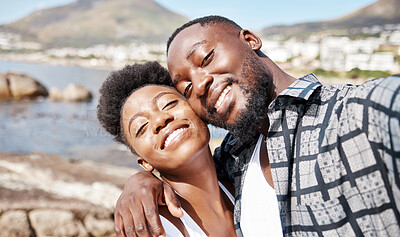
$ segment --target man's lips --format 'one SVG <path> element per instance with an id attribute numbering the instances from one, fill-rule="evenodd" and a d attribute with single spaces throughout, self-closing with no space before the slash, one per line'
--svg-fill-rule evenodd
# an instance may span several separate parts
<path id="1" fill-rule="evenodd" d="M 179 125 L 172 127 L 168 130 L 163 138 L 161 146 L 162 151 L 164 149 L 165 149 L 172 144 L 175 143 L 178 138 L 181 137 L 182 134 L 185 133 L 189 126 L 188 124 L 182 124 L 180 125 Z"/>
<path id="2" fill-rule="evenodd" d="M 228 96 L 232 91 L 232 84 L 225 84 L 221 86 L 219 86 L 213 90 L 209 91 L 211 92 L 210 94 L 208 106 L 208 110 L 211 114 L 215 112 L 219 113 L 222 112 L 218 110 L 224 110 L 225 107 L 230 107 L 226 105 L 227 103 Z"/>
<path id="3" fill-rule="evenodd" d="M 226 97 L 226 95 L 230 92 L 232 88 L 231 89 L 231 85 L 228 85 L 222 92 L 217 100 L 217 102 L 215 104 L 214 109 L 217 110 L 218 110 L 218 109 L 221 105 L 223 101 Z"/>

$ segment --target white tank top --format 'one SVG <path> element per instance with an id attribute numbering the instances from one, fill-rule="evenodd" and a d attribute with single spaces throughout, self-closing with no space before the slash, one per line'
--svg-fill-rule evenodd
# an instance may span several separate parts
<path id="1" fill-rule="evenodd" d="M 184 225 L 190 237 L 205 237 L 207 236 L 204 232 L 190 216 L 182 209 L 183 213 L 183 217 L 180 218 L 180 219 Z M 160 215 L 160 218 L 165 231 L 167 237 L 183 237 L 182 233 L 168 220 L 164 217 Z M 222 183 L 218 182 L 220 187 L 228 197 L 231 201 L 233 205 L 234 203 L 234 198 L 231 194 L 222 184 Z"/>
<path id="2" fill-rule="evenodd" d="M 240 226 L 244 237 L 263 236 L 283 236 L 277 199 L 275 191 L 268 183 L 265 178 L 262 171 L 260 161 L 260 153 L 261 145 L 264 139 L 263 135 L 260 136 L 247 169 L 243 186 L 241 202 L 241 209 Z"/>

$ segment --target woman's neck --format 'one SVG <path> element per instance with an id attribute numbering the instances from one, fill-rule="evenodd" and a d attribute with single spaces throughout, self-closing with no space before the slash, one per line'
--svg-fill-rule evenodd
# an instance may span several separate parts
<path id="1" fill-rule="evenodd" d="M 163 174 L 166 182 L 170 184 L 180 197 L 182 207 L 208 236 L 235 236 L 235 229 L 233 223 L 233 205 L 227 197 L 220 189 L 212 156 L 209 147 L 200 152 L 188 162 L 188 165 L 172 175 Z"/>
<path id="2" fill-rule="evenodd" d="M 163 174 L 164 180 L 174 189 L 176 193 L 188 202 L 194 205 L 200 205 L 200 206 L 219 203 L 221 198 L 216 172 L 210 149 L 207 147 L 195 155 L 197 156 L 190 159 L 190 164 L 181 168 L 179 172 L 174 172 L 174 175 L 167 174 Z"/>

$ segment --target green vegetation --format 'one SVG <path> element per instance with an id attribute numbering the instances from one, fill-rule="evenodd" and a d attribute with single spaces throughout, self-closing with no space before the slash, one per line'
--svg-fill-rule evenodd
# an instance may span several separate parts
<path id="1" fill-rule="evenodd" d="M 377 78 L 386 77 L 390 75 L 390 73 L 385 71 L 373 70 L 362 70 L 358 68 L 354 68 L 347 72 L 346 73 L 346 77 L 349 78 L 355 79 L 358 78 Z"/>
<path id="2" fill-rule="evenodd" d="M 354 34 L 344 35 L 350 38 L 352 40 L 360 40 L 372 37 L 378 38 L 381 35 L 379 34 L 373 34 L 361 33 L 357 33 L 359 34 Z"/>
<path id="3" fill-rule="evenodd" d="M 333 71 L 325 70 L 321 68 L 318 68 L 313 71 L 313 72 L 317 77 L 320 76 L 328 78 L 339 77 L 340 77 L 340 76 L 339 72 L 335 71 Z"/>
<path id="4" fill-rule="evenodd" d="M 7 53 L 22 54 L 26 54 L 40 52 L 40 50 L 26 49 L 22 48 L 18 49 L 4 49 L 0 48 L 0 53 Z"/>
<path id="5" fill-rule="evenodd" d="M 160 51 L 150 50 L 149 53 L 155 55 L 163 55 L 166 53 L 162 51 Z"/>
<path id="6" fill-rule="evenodd" d="M 391 74 L 390 72 L 377 70 L 362 70 L 358 68 L 353 68 L 352 70 L 345 72 L 341 72 L 335 71 L 325 70 L 321 68 L 316 68 L 313 72 L 317 77 L 334 78 L 344 78 L 355 79 L 362 78 L 360 79 L 378 78 L 390 76 Z M 399 57 L 399 63 L 400 61 L 400 55 Z"/>
<path id="7" fill-rule="evenodd" d="M 40 15 L 36 12 L 13 23 L 7 24 L 8 30 L 21 34 L 23 39 L 31 37 L 33 41 L 41 43 L 45 48 L 58 47 L 67 47 L 82 48 L 98 44 L 122 44 L 129 43 L 133 41 L 141 41 L 153 43 L 158 42 L 166 42 L 171 33 L 178 27 L 190 19 L 183 16 L 172 12 L 159 5 L 154 1 L 132 0 L 122 0 L 104 1 L 86 0 L 84 1 L 74 1 L 73 3 L 58 7 L 40 10 Z M 96 4 L 87 4 L 91 2 L 96 2 Z"/>
<path id="8" fill-rule="evenodd" d="M 350 35 L 346 33 L 346 36 L 349 36 L 353 39 L 362 39 L 367 37 L 376 36 L 372 34 L 358 33 L 351 33 L 351 29 L 362 29 L 364 26 L 369 27 L 373 25 L 398 24 L 400 15 L 400 11 L 398 10 L 399 0 L 386 0 L 384 1 L 374 1 L 376 2 L 344 16 L 334 19 L 326 21 L 302 23 L 287 26 L 283 25 L 269 27 L 262 30 L 262 35 L 278 35 L 285 37 L 299 36 L 314 33 L 326 33 L 330 34 L 334 32 L 342 35 L 344 34 L 340 32 L 349 31 Z"/>

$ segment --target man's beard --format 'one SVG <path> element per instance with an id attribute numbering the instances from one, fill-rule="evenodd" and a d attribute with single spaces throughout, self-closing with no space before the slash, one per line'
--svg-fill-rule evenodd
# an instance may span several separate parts
<path id="1" fill-rule="evenodd" d="M 268 87 L 271 80 L 270 74 L 261 63 L 249 55 L 245 61 L 242 72 L 242 78 L 247 78 L 254 84 L 246 83 L 240 83 L 236 80 L 229 78 L 229 82 L 238 84 L 244 95 L 248 97 L 246 104 L 242 110 L 239 113 L 238 117 L 235 119 L 233 124 L 229 124 L 214 115 L 211 123 L 216 126 L 221 127 L 231 132 L 231 133 L 240 143 L 244 144 L 252 142 L 259 133 L 260 129 L 267 118 L 268 101 L 267 94 Z"/>

